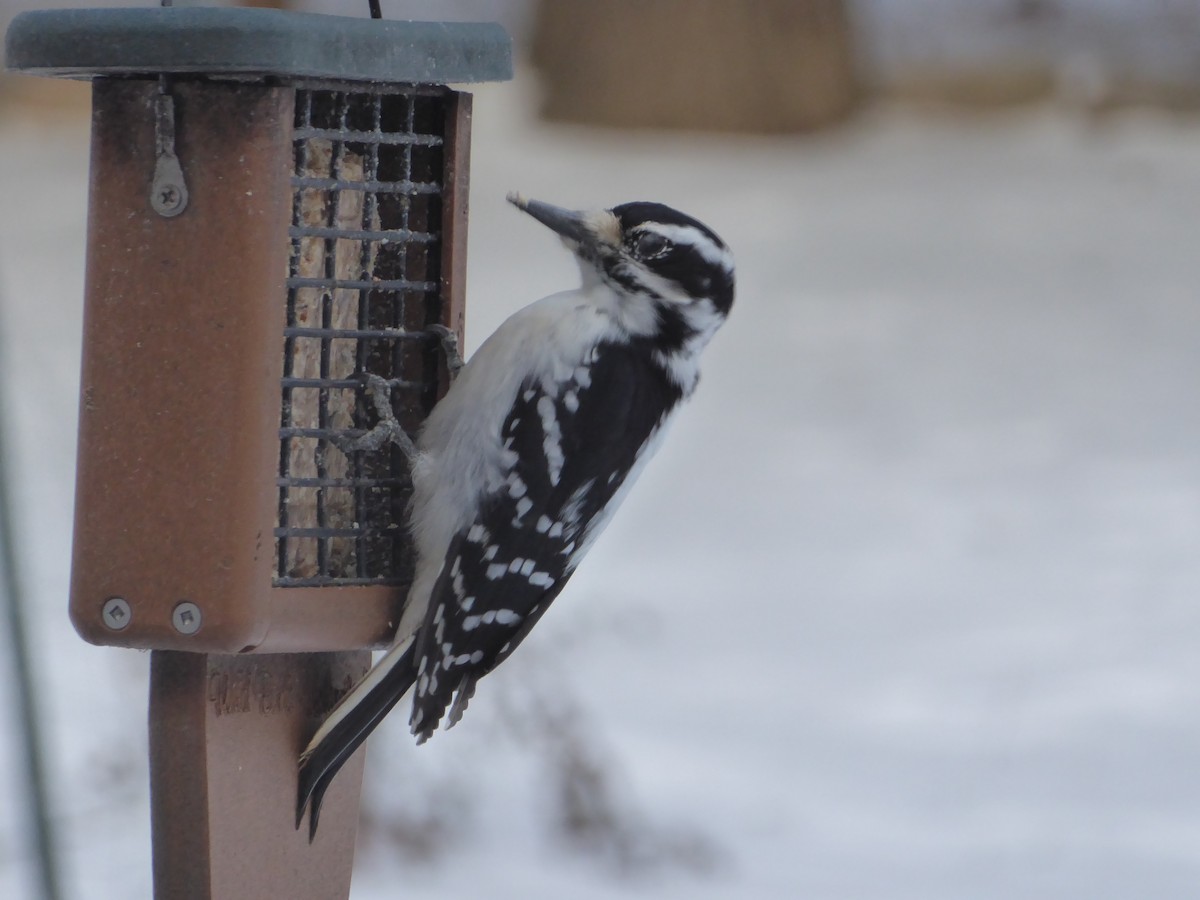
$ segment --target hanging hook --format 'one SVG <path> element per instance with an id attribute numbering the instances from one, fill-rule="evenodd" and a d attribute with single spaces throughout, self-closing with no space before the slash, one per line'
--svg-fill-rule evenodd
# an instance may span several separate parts
<path id="1" fill-rule="evenodd" d="M 159 79 L 159 90 L 154 102 L 155 126 L 155 150 L 156 160 L 150 195 L 150 206 L 161 216 L 169 218 L 179 215 L 185 210 L 188 202 L 188 193 L 181 165 L 175 151 L 176 126 L 174 97 L 170 92 L 170 83 L 167 74 L 160 74 Z"/>

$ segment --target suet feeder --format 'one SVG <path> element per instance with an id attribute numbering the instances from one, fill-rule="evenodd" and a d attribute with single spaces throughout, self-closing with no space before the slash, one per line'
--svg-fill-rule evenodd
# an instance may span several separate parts
<path id="1" fill-rule="evenodd" d="M 495 25 L 400 22 L 291 14 L 272 9 L 178 9 L 43 11 L 17 17 L 8 36 L 8 65 L 19 72 L 93 79 L 93 122 L 77 496 L 71 616 L 84 638 L 98 644 L 224 652 L 346 649 L 384 642 L 409 576 L 410 562 L 403 518 L 409 480 L 399 452 L 343 454 L 330 437 L 351 437 L 374 421 L 364 373 L 389 380 L 400 421 L 417 425 L 445 386 L 431 323 L 462 331 L 470 97 L 445 85 L 509 77 L 509 38 Z"/>
<path id="2" fill-rule="evenodd" d="M 192 653 L 156 653 L 152 667 L 151 736 L 156 890 L 164 896 L 336 896 L 349 864 L 315 874 L 290 826 L 296 754 L 314 720 L 369 662 L 362 650 L 388 641 L 411 573 L 404 512 L 410 486 L 403 455 L 396 450 L 342 451 L 338 443 L 372 427 L 379 397 L 364 388 L 369 374 L 386 380 L 399 421 L 412 428 L 426 415 L 448 382 L 432 324 L 462 332 L 471 97 L 447 86 L 511 78 L 510 40 L 497 24 L 403 22 L 296 14 L 269 9 L 189 8 L 30 11 L 14 19 L 7 35 L 7 66 L 16 72 L 92 80 L 93 113 L 76 508 L 70 611 L 78 632 L 91 643 Z M 287 831 L 275 856 L 253 832 L 273 829 L 276 802 Z M 357 786 L 340 802 L 352 843 Z M 260 875 L 274 863 L 297 876 L 299 886 Z M 289 722 L 276 740 L 272 716 Z M 173 771 L 191 757 L 190 779 Z M 295 656 L 298 651 L 360 651 Z"/>

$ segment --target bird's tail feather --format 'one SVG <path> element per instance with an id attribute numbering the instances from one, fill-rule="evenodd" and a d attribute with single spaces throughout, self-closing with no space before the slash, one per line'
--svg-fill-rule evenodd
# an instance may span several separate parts
<path id="1" fill-rule="evenodd" d="M 366 676 L 339 701 L 317 731 L 300 757 L 296 826 L 300 828 L 305 809 L 311 805 L 309 842 L 315 837 L 323 796 L 339 770 L 385 716 L 407 692 L 415 678 L 414 641 L 411 637 L 394 647 L 368 672 Z"/>

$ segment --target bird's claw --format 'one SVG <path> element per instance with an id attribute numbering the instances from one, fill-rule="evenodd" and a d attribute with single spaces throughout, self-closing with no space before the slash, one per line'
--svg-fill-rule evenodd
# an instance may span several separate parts
<path id="1" fill-rule="evenodd" d="M 363 383 L 366 394 L 370 397 L 378 420 L 375 427 L 353 439 L 338 433 L 329 434 L 328 440 L 347 456 L 360 451 L 374 452 L 389 444 L 394 444 L 403 452 L 411 464 L 418 452 L 413 441 L 396 418 L 391 399 L 392 383 L 377 374 L 369 372 L 357 372 L 354 377 Z"/>
<path id="2" fill-rule="evenodd" d="M 465 363 L 461 355 L 457 333 L 447 326 L 440 324 L 429 325 L 427 330 L 437 337 L 442 348 L 451 383 L 453 382 Z"/>

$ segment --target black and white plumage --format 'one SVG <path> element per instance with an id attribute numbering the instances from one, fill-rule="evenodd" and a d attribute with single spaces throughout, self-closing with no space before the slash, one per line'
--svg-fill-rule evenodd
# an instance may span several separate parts
<path id="1" fill-rule="evenodd" d="M 657 203 L 628 203 L 611 209 L 578 213 L 510 194 L 510 201 L 559 234 L 578 258 L 583 286 L 547 297 L 513 314 L 476 352 L 424 424 L 414 447 L 399 435 L 411 456 L 414 490 L 409 519 L 417 557 L 416 570 L 397 631 L 397 643 L 330 713 L 301 757 L 297 827 L 310 804 L 310 834 L 315 834 L 321 799 L 337 771 L 390 709 L 415 685 L 410 727 L 422 743 L 446 716 L 449 727 L 459 720 L 479 680 L 513 652 L 565 585 L 656 448 L 674 411 L 697 387 L 699 354 L 728 315 L 735 293 L 732 254 L 712 230 L 690 217 Z"/>

